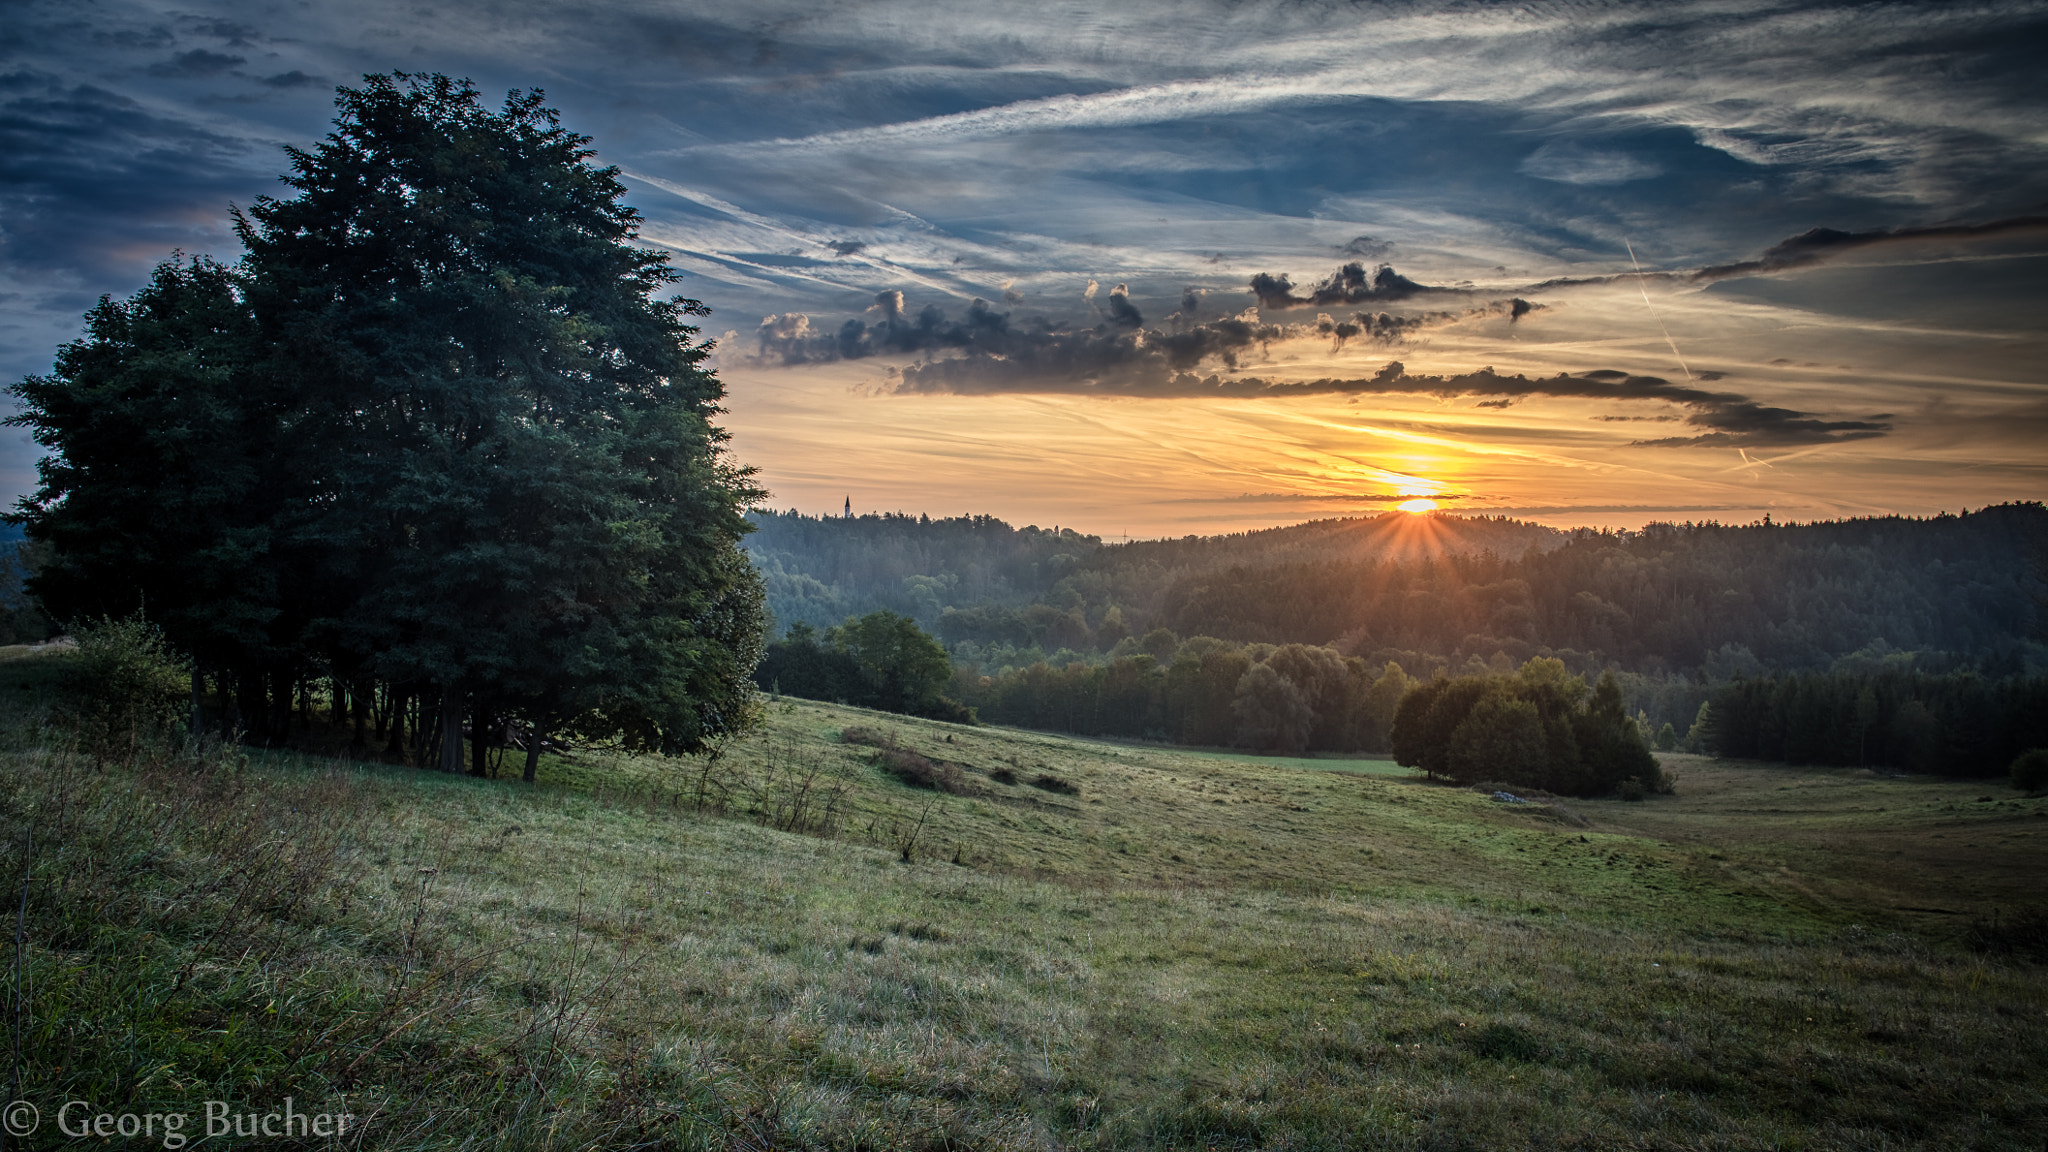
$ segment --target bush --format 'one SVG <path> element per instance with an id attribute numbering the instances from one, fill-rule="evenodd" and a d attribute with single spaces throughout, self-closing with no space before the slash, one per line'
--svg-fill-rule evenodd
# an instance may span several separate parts
<path id="1" fill-rule="evenodd" d="M 74 668 L 68 687 L 72 700 L 69 712 L 84 748 L 102 757 L 122 748 L 130 750 L 180 729 L 186 721 L 190 698 L 190 667 L 169 649 L 160 630 L 138 617 L 118 621 L 104 618 L 76 629 L 77 645 Z"/>
<path id="2" fill-rule="evenodd" d="M 2010 779 L 2012 787 L 2030 793 L 2036 793 L 2048 788 L 2048 748 L 2034 748 L 2015 758 L 2010 767 Z"/>
<path id="3" fill-rule="evenodd" d="M 1068 795 L 1079 795 L 1080 787 L 1052 773 L 1045 773 L 1037 776 L 1030 781 L 1032 787 L 1051 792 Z"/>
<path id="4" fill-rule="evenodd" d="M 900 741 L 893 731 L 860 726 L 851 726 L 842 730 L 840 738 L 842 743 L 873 747 L 892 751 L 901 747 Z"/>
<path id="5" fill-rule="evenodd" d="M 959 795 L 969 794 L 971 789 L 958 766 L 948 762 L 935 762 L 916 752 L 898 748 L 888 748 L 878 751 L 877 763 L 896 778 L 910 786 Z"/>

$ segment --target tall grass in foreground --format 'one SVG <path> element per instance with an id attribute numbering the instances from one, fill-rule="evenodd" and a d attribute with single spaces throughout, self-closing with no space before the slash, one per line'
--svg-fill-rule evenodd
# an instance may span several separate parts
<path id="1" fill-rule="evenodd" d="M 22 975 L 21 1098 L 90 1100 L 107 1111 L 197 1109 L 201 1100 L 354 1112 L 359 1147 L 815 1149 L 1240 1148 L 2036 1148 L 2047 1113 L 2048 980 L 2018 953 L 1974 955 L 1906 934 L 1854 929 L 1798 935 L 1710 931 L 1645 915 L 1601 920 L 1427 900 L 1293 894 L 1261 887 L 1051 883 L 929 860 L 698 812 L 675 795 L 660 804 L 391 769 L 147 747 L 93 760 L 52 745 L 46 733 L 22 735 L 0 754 L 0 866 L 15 898 L 27 892 Z"/>

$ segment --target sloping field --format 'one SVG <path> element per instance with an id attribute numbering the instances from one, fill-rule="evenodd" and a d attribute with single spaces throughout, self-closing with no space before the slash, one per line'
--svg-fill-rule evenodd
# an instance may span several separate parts
<path id="1" fill-rule="evenodd" d="M 546 760 L 542 787 L 298 758 L 92 765 L 17 731 L 0 801 L 15 880 L 33 827 L 27 962 L 33 1016 L 23 1048 L 21 1099 L 162 1112 L 218 1098 L 247 1113 L 295 1101 L 352 1113 L 363 1146 L 810 1148 L 2038 1148 L 2047 1119 L 2048 981 L 2014 918 L 2038 899 L 2048 804 L 1956 782 L 1882 779 L 1673 758 L 1681 792 L 1639 804 L 1507 805 L 1474 792 L 1287 762 L 935 724 L 823 705 L 780 703 L 764 732 L 717 761 Z M 842 742 L 845 731 L 935 764 L 962 795 L 911 788 L 877 765 L 877 746 Z"/>

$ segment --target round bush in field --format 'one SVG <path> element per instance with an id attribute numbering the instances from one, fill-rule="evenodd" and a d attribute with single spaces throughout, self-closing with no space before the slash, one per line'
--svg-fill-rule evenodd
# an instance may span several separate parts
<path id="1" fill-rule="evenodd" d="M 2023 753 L 2014 760 L 2010 768 L 2010 779 L 2013 787 L 2030 793 L 2039 792 L 2048 789 L 2048 748 L 2035 748 Z"/>

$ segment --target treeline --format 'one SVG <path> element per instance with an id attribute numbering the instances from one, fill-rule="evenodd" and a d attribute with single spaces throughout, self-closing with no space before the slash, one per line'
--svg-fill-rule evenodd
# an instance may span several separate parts
<path id="1" fill-rule="evenodd" d="M 1326 647 L 1303 645 L 1239 645 L 1208 637 L 1196 637 L 1173 646 L 1162 656 L 1144 652 L 1094 664 L 1075 662 L 1059 668 L 1043 662 L 991 676 L 960 667 L 948 692 L 985 721 L 1081 734 L 1155 739 L 1194 745 L 1233 746 L 1277 752 L 1384 750 L 1397 703 L 1415 682 L 1395 663 L 1375 668 Z"/>
<path id="2" fill-rule="evenodd" d="M 1914 652 L 1921 663 L 2007 676 L 2048 667 L 2048 647 L 2040 642 L 2048 513 L 2036 502 L 1923 519 L 1885 517 L 1799 525 L 1651 524 L 1639 532 L 1557 531 L 1498 518 L 1397 513 L 1236 535 L 1098 546 L 1088 537 L 1034 538 L 1031 563 L 992 564 L 988 545 L 952 523 L 910 518 L 784 519 L 778 548 L 758 551 L 780 610 L 823 625 L 874 605 L 910 614 L 939 635 L 955 658 L 987 671 L 1135 656 L 1138 640 L 1157 629 L 1247 643 L 1323 645 L 1374 664 L 1426 660 L 1455 667 L 1499 657 L 1513 668 L 1533 657 L 1557 657 L 1576 670 L 1621 669 L 1652 676 L 1716 680 L 1738 672 L 1819 670 L 1864 649 Z M 999 541 L 1012 531 L 997 521 L 978 530 Z"/>
<path id="3" fill-rule="evenodd" d="M 1969 672 L 1937 675 L 1908 671 L 1805 674 L 1740 680 L 1723 686 L 1712 696 L 1705 720 L 1706 746 L 1717 755 L 1812 765 L 1889 768 L 1970 778 L 2001 772 L 2023 751 L 2048 746 L 2048 676 L 1991 678 Z"/>
<path id="4" fill-rule="evenodd" d="M 1820 668 L 1879 639 L 1899 649 L 1943 652 L 1975 663 L 1991 674 L 2015 674 L 2044 655 L 2037 634 L 2044 588 L 2041 556 L 2048 553 L 2048 512 L 2039 504 L 2014 504 L 1923 520 L 1883 518 L 1794 526 L 1651 525 L 1636 533 L 1578 532 L 1561 547 L 1515 557 L 1463 554 L 1415 562 L 1281 564 L 1188 576 L 1166 583 L 1150 603 L 1120 605 L 1132 627 L 1162 626 L 1247 641 L 1326 643 L 1369 657 L 1380 649 L 1416 649 L 1452 658 L 1501 652 L 1514 662 L 1545 654 L 1650 672 L 1698 670 L 1722 648 L 1737 645 L 1774 670 Z"/>

